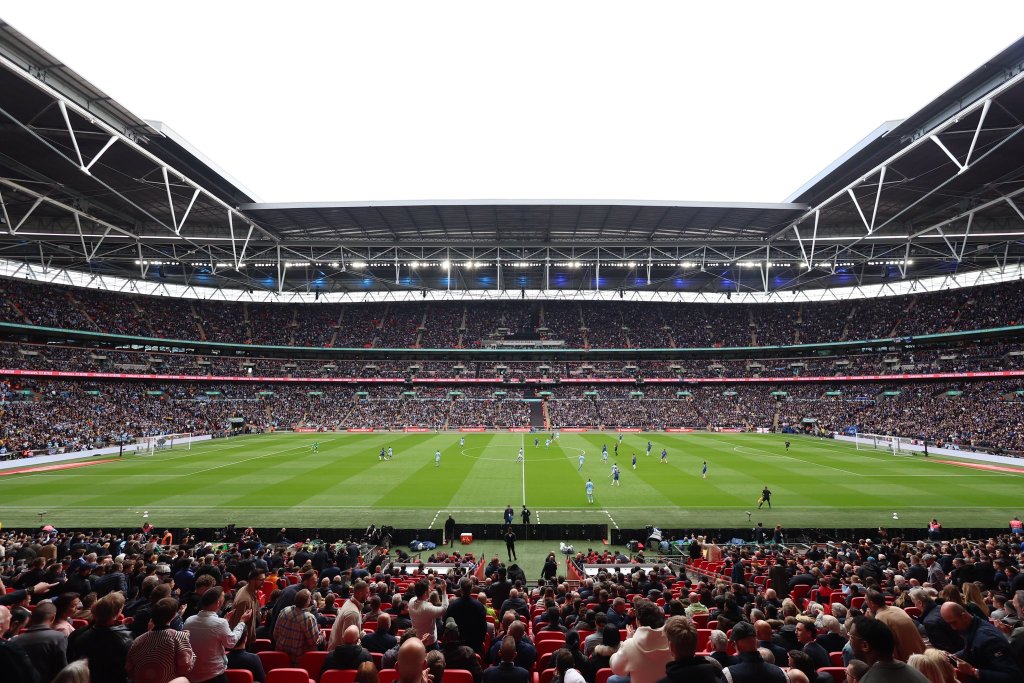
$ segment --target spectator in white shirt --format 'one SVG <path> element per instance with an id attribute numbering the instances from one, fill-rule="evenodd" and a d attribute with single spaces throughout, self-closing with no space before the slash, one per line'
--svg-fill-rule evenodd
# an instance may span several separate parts
<path id="1" fill-rule="evenodd" d="M 420 639 L 427 648 L 431 648 L 437 643 L 436 630 L 436 620 L 443 618 L 448 606 L 448 599 L 446 585 L 443 581 L 438 582 L 438 576 L 430 575 L 428 581 L 421 581 L 416 584 L 414 590 L 414 597 L 409 604 L 410 617 L 412 622 L 412 626 L 420 635 Z M 431 604 L 428 593 L 436 588 L 441 596 L 441 604 L 437 606 Z"/>
<path id="2" fill-rule="evenodd" d="M 223 588 L 216 587 L 208 590 L 202 595 L 199 613 L 186 620 L 184 628 L 188 633 L 195 656 L 195 663 L 189 677 L 190 683 L 205 683 L 209 682 L 226 683 L 225 673 L 227 666 L 226 654 L 245 634 L 247 625 L 252 617 L 252 610 L 246 610 L 233 630 L 227 620 L 218 615 L 224 604 Z"/>

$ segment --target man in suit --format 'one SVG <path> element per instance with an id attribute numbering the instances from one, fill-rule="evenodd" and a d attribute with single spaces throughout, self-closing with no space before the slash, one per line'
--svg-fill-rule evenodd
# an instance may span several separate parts
<path id="1" fill-rule="evenodd" d="M 512 636 L 506 636 L 500 646 L 500 655 L 501 661 L 499 665 L 485 670 L 483 676 L 483 683 L 530 683 L 530 673 L 528 669 L 516 665 L 515 660 L 517 655 L 516 642 Z"/>
<path id="2" fill-rule="evenodd" d="M 487 632 L 486 609 L 476 598 L 473 592 L 473 579 L 464 576 L 459 582 L 460 597 L 450 602 L 446 615 L 455 619 L 463 642 L 478 654 L 483 654 L 483 644 Z"/>

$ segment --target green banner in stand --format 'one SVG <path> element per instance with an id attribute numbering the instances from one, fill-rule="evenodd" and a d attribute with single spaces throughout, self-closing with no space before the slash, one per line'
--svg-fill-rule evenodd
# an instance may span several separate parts
<path id="1" fill-rule="evenodd" d="M 404 396 L 409 396 L 413 397 L 417 395 L 415 391 L 406 391 L 402 392 L 403 397 Z"/>
<path id="2" fill-rule="evenodd" d="M 323 392 L 319 391 L 312 391 L 307 393 L 307 395 L 312 396 L 319 396 L 323 395 Z"/>
<path id="3" fill-rule="evenodd" d="M 87 395 L 94 395 L 92 396 L 100 395 L 101 392 L 97 390 L 88 390 L 84 392 Z"/>
<path id="4" fill-rule="evenodd" d="M 207 391 L 206 390 L 205 395 L 210 396 L 215 396 L 220 395 L 223 393 L 219 391 Z"/>
<path id="5" fill-rule="evenodd" d="M 638 391 L 631 391 L 629 395 L 630 395 L 631 398 L 641 398 L 644 396 L 644 392 Z"/>
<path id="6" fill-rule="evenodd" d="M 596 391 L 587 391 L 583 393 L 585 397 L 598 397 L 598 392 Z"/>
<path id="7" fill-rule="evenodd" d="M 788 392 L 782 391 L 772 391 L 771 394 L 773 396 L 788 396 Z"/>
<path id="8" fill-rule="evenodd" d="M 261 391 L 257 393 L 260 396 L 274 396 L 276 392 L 270 391 Z"/>
<path id="9" fill-rule="evenodd" d="M 963 392 L 959 390 L 950 390 L 946 392 L 947 397 L 948 396 L 959 396 L 963 394 Z"/>
<path id="10" fill-rule="evenodd" d="M 676 391 L 676 397 L 688 397 L 692 396 L 692 392 L 686 390 Z"/>
<path id="11" fill-rule="evenodd" d="M 890 390 L 882 392 L 884 396 L 893 397 L 898 396 L 902 393 L 901 392 L 897 390 Z"/>
<path id="12" fill-rule="evenodd" d="M 505 391 L 495 391 L 493 395 L 496 397 L 500 397 L 507 396 L 507 392 Z M 546 392 L 549 394 L 550 396 L 550 392 Z"/>
<path id="13" fill-rule="evenodd" d="M 722 392 L 723 397 L 724 396 L 736 396 L 737 392 L 732 390 L 729 390 Z"/>
<path id="14" fill-rule="evenodd" d="M 839 391 L 827 391 L 825 395 L 828 396 L 841 396 L 843 392 Z"/>
<path id="15" fill-rule="evenodd" d="M 26 395 L 32 395 L 34 392 L 30 389 L 21 389 L 23 390 L 18 390 L 17 394 Z"/>
<path id="16" fill-rule="evenodd" d="M 149 390 L 145 393 L 150 396 L 158 396 L 163 394 L 164 392 L 161 390 Z"/>
<path id="17" fill-rule="evenodd" d="M 448 392 L 448 396 L 462 396 L 463 392 L 455 390 L 451 390 Z"/>
<path id="18" fill-rule="evenodd" d="M 360 398 L 364 398 L 368 397 L 368 392 L 364 391 L 358 391 L 360 392 L 356 392 L 356 396 Z"/>
<path id="19" fill-rule="evenodd" d="M 538 392 L 538 396 L 543 397 L 549 397 L 553 396 L 553 392 L 549 391 L 540 391 L 542 392 Z"/>

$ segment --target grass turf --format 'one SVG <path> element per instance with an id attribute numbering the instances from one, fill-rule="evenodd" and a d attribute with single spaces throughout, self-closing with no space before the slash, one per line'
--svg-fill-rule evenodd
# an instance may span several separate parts
<path id="1" fill-rule="evenodd" d="M 687 433 L 627 433 L 615 458 L 613 433 L 565 433 L 549 448 L 533 446 L 534 434 L 466 433 L 279 434 L 219 440 L 145 457 L 128 455 L 114 462 L 68 470 L 0 476 L 0 522 L 7 526 L 36 526 L 39 511 L 47 511 L 45 522 L 60 527 L 139 526 L 147 510 L 154 526 L 218 527 L 225 525 L 336 527 L 390 524 L 402 528 L 438 528 L 450 512 L 461 523 L 499 523 L 506 503 L 518 510 L 525 500 L 539 523 L 594 523 L 627 528 L 643 526 L 749 528 L 746 511 L 769 527 L 924 527 L 934 515 L 947 527 L 1003 527 L 1020 509 L 1023 474 L 972 469 L 919 457 L 896 458 L 884 451 L 858 450 L 848 443 L 791 437 L 792 449 L 786 453 L 781 435 Z M 757 510 L 756 501 L 764 484 L 773 490 L 772 509 Z M 612 487 L 608 473 L 614 460 L 622 470 L 621 487 Z M 587 504 L 584 487 L 588 476 L 595 482 L 595 504 Z M 391 446 L 396 454 L 391 462 L 377 462 L 381 446 Z M 609 463 L 601 462 L 601 444 L 609 445 Z M 663 447 L 669 451 L 668 464 L 660 464 L 658 455 Z M 579 451 L 586 450 L 584 469 L 577 471 Z M 441 467 L 434 467 L 434 449 L 442 450 Z M 520 445 L 525 445 L 525 463 L 515 461 Z M 655 444 L 651 457 L 645 455 L 648 438 Z M 637 453 L 638 469 L 631 470 L 630 455 Z M 701 477 L 702 461 L 709 467 L 707 480 Z M 319 453 L 311 453 L 310 444 L 319 439 Z"/>

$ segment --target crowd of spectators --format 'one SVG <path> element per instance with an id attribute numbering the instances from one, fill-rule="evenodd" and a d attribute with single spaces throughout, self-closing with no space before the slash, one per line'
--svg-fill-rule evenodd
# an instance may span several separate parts
<path id="1" fill-rule="evenodd" d="M 474 348 L 489 340 L 523 334 L 558 340 L 570 348 L 693 348 L 779 345 L 908 336 L 1014 325 L 1024 320 L 1024 299 L 1018 282 L 922 294 L 836 302 L 745 304 L 541 301 L 393 303 L 387 304 L 279 304 L 175 299 L 105 292 L 5 279 L 0 281 L 0 321 L 168 338 L 269 345 L 404 348 Z"/>
<path id="2" fill-rule="evenodd" d="M 5 368 L 68 371 L 124 372 L 148 374 L 326 378 L 330 377 L 367 378 L 493 378 L 536 379 L 561 377 L 595 379 L 630 378 L 721 378 L 874 375 L 916 373 L 988 371 L 1019 369 L 1024 365 L 1024 354 L 1011 352 L 1021 350 L 1020 344 L 996 343 L 970 343 L 946 349 L 903 349 L 827 357 L 761 358 L 684 358 L 671 361 L 638 360 L 606 361 L 458 361 L 371 359 L 366 360 L 245 356 L 122 350 L 86 346 L 78 347 L 49 344 L 17 344 L 0 342 L 0 362 Z"/>
<path id="3" fill-rule="evenodd" d="M 846 539 L 824 545 L 791 543 L 780 526 L 773 531 L 757 526 L 742 545 L 721 544 L 709 537 L 688 536 L 639 553 L 616 549 L 571 552 L 563 573 L 552 551 L 535 581 L 517 564 L 439 550 L 426 558 L 345 538 L 293 543 L 282 528 L 269 544 L 250 528 L 227 543 L 199 540 L 185 529 L 177 544 L 148 527 L 142 532 L 3 532 L 0 537 L 0 639 L 4 680 L 13 683 L 78 680 L 112 683 L 220 679 L 228 668 L 247 670 L 258 683 L 267 680 L 267 667 L 302 665 L 306 651 L 327 651 L 311 677 L 331 669 L 349 669 L 360 681 L 364 670 L 377 681 L 377 662 L 403 683 L 442 679 L 448 670 L 467 670 L 475 682 L 529 681 L 532 673 L 570 683 L 596 683 L 611 674 L 632 683 L 876 681 L 973 681 L 1013 683 L 1024 679 L 1024 547 L 1019 534 L 977 539 L 902 540 L 881 529 L 875 539 Z M 446 563 L 447 574 L 425 569 L 405 575 L 396 560 Z M 267 649 L 285 653 L 286 663 L 275 665 L 253 653 Z M 83 678 L 62 678 L 70 662 Z M 664 560 L 656 555 L 676 547 Z"/>

